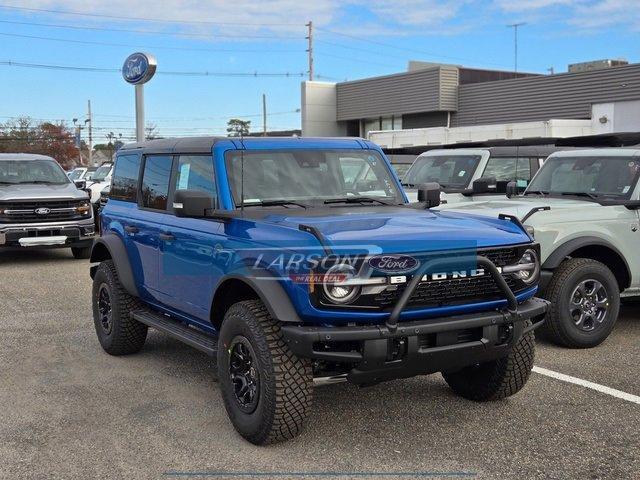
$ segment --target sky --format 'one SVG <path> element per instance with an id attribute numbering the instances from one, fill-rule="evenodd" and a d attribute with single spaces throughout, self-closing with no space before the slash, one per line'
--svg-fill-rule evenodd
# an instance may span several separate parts
<path id="1" fill-rule="evenodd" d="M 405 71 L 409 59 L 497 69 L 514 69 L 514 29 L 507 25 L 524 22 L 518 32 L 518 70 L 538 73 L 565 72 L 569 63 L 608 58 L 624 58 L 633 63 L 640 61 L 640 0 L 313 0 L 164 0 L 40 0 L 0 1 L 0 123 L 22 115 L 38 120 L 85 121 L 87 101 L 91 99 L 95 143 L 104 142 L 111 131 L 128 141 L 133 135 L 135 124 L 134 87 L 125 83 L 119 71 L 126 56 L 138 50 L 153 53 L 159 62 L 156 76 L 145 87 L 146 119 L 163 136 L 224 133 L 227 120 L 235 116 L 252 121 L 252 130 L 262 129 L 262 94 L 267 96 L 268 130 L 300 128 L 300 83 L 307 78 L 307 22 L 313 21 L 313 45 L 316 80 L 344 81 Z"/>

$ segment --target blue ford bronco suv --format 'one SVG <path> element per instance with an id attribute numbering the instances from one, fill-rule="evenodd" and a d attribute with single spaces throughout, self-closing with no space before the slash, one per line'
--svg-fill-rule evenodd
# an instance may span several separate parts
<path id="1" fill-rule="evenodd" d="M 111 355 L 132 354 L 142 349 L 150 326 L 217 358 L 218 379 L 224 404 L 235 429 L 251 443 L 263 444 L 292 438 L 299 433 L 310 410 L 314 384 L 343 380 L 363 385 L 440 371 L 455 393 L 478 402 L 503 398 L 520 391 L 529 377 L 534 357 L 534 328 L 540 324 L 548 303 L 535 297 L 540 268 L 539 249 L 516 218 L 490 218 L 429 211 L 439 204 L 439 185 L 426 183 L 419 191 L 419 202 L 410 205 L 382 150 L 371 142 L 359 139 L 264 138 L 193 138 L 155 140 L 127 145 L 119 150 L 108 203 L 101 213 L 101 236 L 95 240 L 91 256 L 93 314 L 96 332 L 102 348 Z"/>

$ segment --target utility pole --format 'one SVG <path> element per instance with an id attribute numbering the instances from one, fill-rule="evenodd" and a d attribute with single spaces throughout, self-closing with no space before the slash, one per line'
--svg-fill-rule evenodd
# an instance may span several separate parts
<path id="1" fill-rule="evenodd" d="M 307 48 L 308 56 L 308 67 L 309 81 L 313 81 L 314 74 L 313 57 L 313 25 L 311 21 L 304 25 L 308 27 L 308 36 L 305 38 L 308 39 L 308 50 Z"/>
<path id="2" fill-rule="evenodd" d="M 266 98 L 266 94 L 263 93 L 262 97 L 263 115 L 263 136 L 267 137 L 267 119 Z"/>
<path id="3" fill-rule="evenodd" d="M 88 165 L 93 167 L 92 158 L 92 147 L 93 149 L 92 140 L 92 122 L 91 103 L 88 99 L 88 110 L 87 119 L 84 123 L 88 123 L 88 137 L 89 141 L 88 148 Z"/>
<path id="4" fill-rule="evenodd" d="M 517 73 L 518 71 L 518 28 L 522 26 L 526 25 L 526 22 L 518 22 L 520 23 L 516 23 L 508 25 L 507 26 L 514 29 L 514 72 Z"/>

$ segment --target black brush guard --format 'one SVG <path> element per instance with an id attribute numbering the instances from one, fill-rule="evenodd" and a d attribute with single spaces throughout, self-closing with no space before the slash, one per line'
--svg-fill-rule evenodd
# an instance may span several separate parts
<path id="1" fill-rule="evenodd" d="M 285 340 L 293 352 L 299 356 L 327 362 L 345 364 L 348 368 L 347 380 L 357 384 L 373 384 L 383 381 L 442 371 L 455 371 L 470 365 L 490 361 L 506 355 L 522 335 L 544 323 L 541 319 L 548 309 L 548 301 L 532 298 L 520 304 L 495 265 L 487 257 L 477 256 L 453 259 L 437 259 L 423 265 L 414 275 L 384 324 L 372 325 L 324 327 L 283 324 L 281 328 Z M 411 321 L 399 322 L 400 316 L 425 273 L 452 267 L 462 261 L 476 262 L 479 268 L 485 268 L 508 301 L 505 309 Z M 531 320 L 532 324 L 525 327 L 525 320 Z"/>

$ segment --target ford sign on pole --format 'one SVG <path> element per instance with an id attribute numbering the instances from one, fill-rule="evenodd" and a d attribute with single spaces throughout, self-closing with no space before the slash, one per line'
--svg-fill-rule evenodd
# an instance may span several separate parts
<path id="1" fill-rule="evenodd" d="M 149 81 L 155 73 L 157 64 L 155 57 L 149 53 L 136 52 L 126 58 L 122 68 L 122 74 L 125 81 L 131 84 L 135 85 L 136 125 L 136 135 L 137 141 L 144 141 L 144 97 L 143 84 Z"/>

